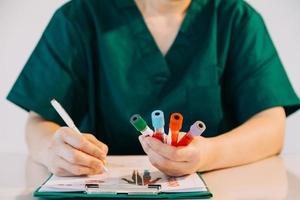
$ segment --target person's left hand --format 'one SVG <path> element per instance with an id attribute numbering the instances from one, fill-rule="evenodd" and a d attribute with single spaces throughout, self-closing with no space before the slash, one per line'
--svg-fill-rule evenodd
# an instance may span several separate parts
<path id="1" fill-rule="evenodd" d="M 209 139 L 199 136 L 194 137 L 193 141 L 187 146 L 183 147 L 176 147 L 163 143 L 156 139 L 151 137 L 141 135 L 139 138 L 141 144 L 145 152 L 148 156 L 149 160 L 152 164 L 154 166 L 164 173 L 170 176 L 180 176 L 189 174 L 193 173 L 197 171 L 202 171 L 206 168 L 209 163 L 210 158 L 209 151 L 210 147 L 209 143 Z"/>

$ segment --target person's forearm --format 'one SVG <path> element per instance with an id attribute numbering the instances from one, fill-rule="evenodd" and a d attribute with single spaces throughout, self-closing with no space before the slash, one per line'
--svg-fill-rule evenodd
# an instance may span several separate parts
<path id="1" fill-rule="evenodd" d="M 285 128 L 285 115 L 283 107 L 276 107 L 262 112 L 256 115 L 240 126 L 227 133 L 210 139 L 211 145 L 210 155 L 212 158 L 205 171 L 222 168 L 236 166 L 253 162 L 277 154 L 281 151 L 283 145 Z"/>
<path id="2" fill-rule="evenodd" d="M 32 112 L 31 112 L 27 121 L 26 126 L 26 140 L 30 156 L 36 161 L 42 164 L 46 165 L 46 157 L 47 150 L 46 148 L 48 147 L 52 137 L 56 130 L 60 128 L 60 126 L 53 122 L 47 121 L 42 118 L 38 115 Z"/>
<path id="3" fill-rule="evenodd" d="M 101 173 L 105 171 L 104 162 L 107 155 L 108 149 L 107 145 L 96 139 L 96 137 L 88 133 L 84 133 L 80 134 L 71 128 L 67 127 L 61 127 L 55 123 L 44 119 L 37 114 L 33 113 L 30 113 L 26 126 L 26 138 L 30 155 L 36 161 L 47 167 L 50 172 L 58 176 L 72 176 L 91 175 Z"/>

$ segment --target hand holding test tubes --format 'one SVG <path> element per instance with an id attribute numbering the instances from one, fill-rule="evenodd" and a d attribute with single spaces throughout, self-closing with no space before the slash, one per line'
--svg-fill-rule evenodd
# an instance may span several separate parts
<path id="1" fill-rule="evenodd" d="M 173 113 L 170 117 L 169 130 L 168 135 L 165 134 L 164 127 L 165 123 L 164 118 L 164 113 L 160 110 L 156 110 L 151 113 L 152 124 L 154 128 L 154 131 L 149 127 L 144 119 L 138 114 L 133 115 L 130 119 L 131 124 L 140 132 L 144 135 L 153 137 L 159 140 L 164 143 L 177 147 L 182 146 L 186 146 L 192 142 L 194 136 L 200 136 L 204 132 L 206 128 L 205 124 L 201 121 L 197 121 L 191 126 L 189 131 L 182 136 L 178 142 L 180 130 L 182 127 L 183 120 L 183 116 L 179 113 Z"/>

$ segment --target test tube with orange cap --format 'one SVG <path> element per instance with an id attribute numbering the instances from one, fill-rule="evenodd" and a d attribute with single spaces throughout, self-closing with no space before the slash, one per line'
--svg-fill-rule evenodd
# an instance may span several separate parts
<path id="1" fill-rule="evenodd" d="M 180 140 L 176 145 L 177 146 L 186 146 L 192 141 L 194 136 L 199 136 L 204 132 L 206 128 L 205 124 L 201 121 L 196 121 L 190 128 L 190 129 Z"/>
<path id="2" fill-rule="evenodd" d="M 179 113 L 173 113 L 170 117 L 169 127 L 169 131 L 167 141 L 167 143 L 172 145 L 175 146 L 176 146 L 180 129 L 182 128 L 183 118 L 183 116 Z"/>

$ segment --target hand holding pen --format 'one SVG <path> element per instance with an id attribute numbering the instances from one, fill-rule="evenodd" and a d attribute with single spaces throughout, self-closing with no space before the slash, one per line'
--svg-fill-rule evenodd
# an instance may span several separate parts
<path id="1" fill-rule="evenodd" d="M 48 149 L 49 150 L 48 167 L 51 172 L 57 175 L 62 176 L 85 175 L 90 175 L 95 174 L 102 173 L 108 169 L 104 166 L 106 157 L 108 151 L 108 147 L 103 143 L 96 139 L 94 135 L 88 134 L 81 134 L 80 132 L 72 120 L 66 112 L 56 100 L 52 100 L 51 103 L 55 109 L 69 127 L 60 127 L 54 134 L 53 138 Z"/>

